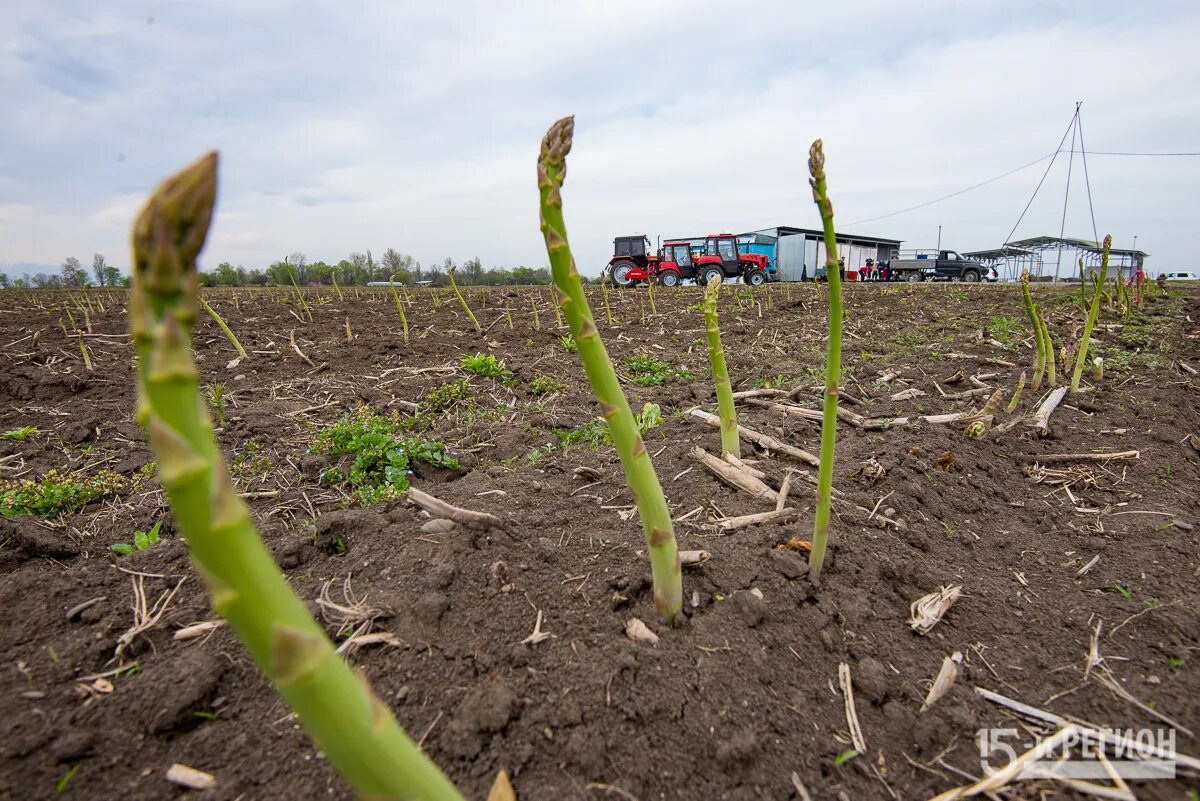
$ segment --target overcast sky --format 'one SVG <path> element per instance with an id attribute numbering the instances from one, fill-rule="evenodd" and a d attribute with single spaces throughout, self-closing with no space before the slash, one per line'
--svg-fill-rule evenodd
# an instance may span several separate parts
<path id="1" fill-rule="evenodd" d="M 582 272 L 595 273 L 609 259 L 613 235 L 682 236 L 819 222 L 807 187 L 806 153 L 814 137 L 825 140 L 831 191 L 840 230 L 905 240 L 907 247 L 933 247 L 941 223 L 943 246 L 969 251 L 1002 244 L 1046 167 L 1045 161 L 975 191 L 916 211 L 864 222 L 983 181 L 1054 152 L 1079 99 L 1088 151 L 1200 151 L 1200 2 L 968 2 L 932 0 L 816 3 L 600 2 L 290 3 L 276 2 L 5 2 L 0 12 L 0 263 L 55 266 L 72 254 L 87 263 L 96 251 L 125 269 L 130 223 L 152 185 L 212 147 L 222 152 L 218 215 L 203 260 L 263 267 L 295 250 L 333 263 L 354 251 L 396 249 L 426 263 L 481 257 L 486 266 L 546 264 L 538 223 L 535 158 L 542 133 L 558 116 L 576 114 L 576 138 L 564 197 L 568 230 Z M 1195 268 L 1194 221 L 1200 205 L 1200 158 L 1095 156 L 1087 161 L 1098 233 L 1151 252 L 1151 269 Z M 1014 236 L 1059 233 L 1067 168 L 1065 152 Z M 1092 228 L 1077 155 L 1065 234 L 1091 238 Z"/>

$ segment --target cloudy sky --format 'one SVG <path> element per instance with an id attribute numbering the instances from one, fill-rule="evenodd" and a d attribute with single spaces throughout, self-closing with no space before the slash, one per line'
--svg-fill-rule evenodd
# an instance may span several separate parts
<path id="1" fill-rule="evenodd" d="M 839 229 L 932 247 L 941 224 L 944 245 L 966 251 L 1002 244 L 1046 167 L 1046 160 L 962 196 L 883 219 L 874 218 L 962 189 L 1053 153 L 1079 99 L 1098 234 L 1150 251 L 1152 269 L 1195 268 L 1194 219 L 1200 204 L 1200 157 L 1116 157 L 1097 152 L 1200 152 L 1200 3 L 1181 2 L 961 2 L 954 0 L 723 3 L 670 1 L 372 3 L 198 2 L 8 2 L 0 17 L 0 265 L 57 265 L 72 254 L 87 262 L 98 251 L 123 268 L 128 262 L 127 230 L 142 200 L 157 181 L 212 147 L 222 151 L 220 207 L 204 260 L 262 267 L 294 250 L 331 262 L 355 251 L 395 248 L 426 263 L 479 256 L 486 265 L 544 265 L 533 168 L 540 136 L 555 118 L 574 112 L 578 131 L 565 196 L 568 228 L 581 270 L 594 274 L 609 259 L 612 236 L 637 232 L 668 236 L 819 223 L 806 184 L 806 151 L 812 139 L 823 136 Z M 1064 152 L 1014 236 L 1059 233 L 1067 168 Z M 1065 224 L 1067 235 L 1093 235 L 1078 155 Z"/>

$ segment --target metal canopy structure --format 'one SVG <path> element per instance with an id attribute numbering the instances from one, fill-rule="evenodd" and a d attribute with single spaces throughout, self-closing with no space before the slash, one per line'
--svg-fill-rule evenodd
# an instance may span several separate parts
<path id="1" fill-rule="evenodd" d="M 1036 271 L 1032 266 L 1026 267 L 1034 275 L 1041 276 L 1042 254 L 1047 251 L 1072 250 L 1078 255 L 1071 263 L 1076 264 L 1081 260 L 1085 269 L 1089 273 L 1099 270 L 1102 262 L 1103 250 L 1101 243 L 1086 239 L 1043 235 L 1008 242 L 1001 250 L 1010 249 L 1035 254 L 1036 259 L 1030 259 L 1030 265 L 1036 264 Z M 1144 261 L 1150 254 L 1140 250 L 1133 249 L 1111 248 L 1109 261 L 1110 269 L 1125 277 L 1131 277 L 1139 269 L 1144 269 Z"/>
<path id="2" fill-rule="evenodd" d="M 1016 280 L 1026 269 L 1033 275 L 1040 275 L 1042 270 L 1042 259 L 1040 251 L 1013 246 L 961 253 L 963 257 L 975 260 L 995 269 L 1001 280 L 1007 281 Z"/>

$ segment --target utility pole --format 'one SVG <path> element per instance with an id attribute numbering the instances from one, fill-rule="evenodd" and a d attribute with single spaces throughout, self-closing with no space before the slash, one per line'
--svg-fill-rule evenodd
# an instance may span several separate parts
<path id="1" fill-rule="evenodd" d="M 941 246 L 942 227 L 939 223 L 938 230 L 937 245 L 937 249 L 940 255 Z"/>

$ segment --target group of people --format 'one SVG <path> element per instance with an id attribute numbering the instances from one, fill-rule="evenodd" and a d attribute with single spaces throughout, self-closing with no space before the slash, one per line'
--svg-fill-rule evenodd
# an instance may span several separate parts
<path id="1" fill-rule="evenodd" d="M 859 271 L 859 281 L 882 282 L 895 281 L 895 277 L 890 268 L 890 262 L 885 260 L 877 262 L 874 259 L 868 258 L 863 266 Z"/>

